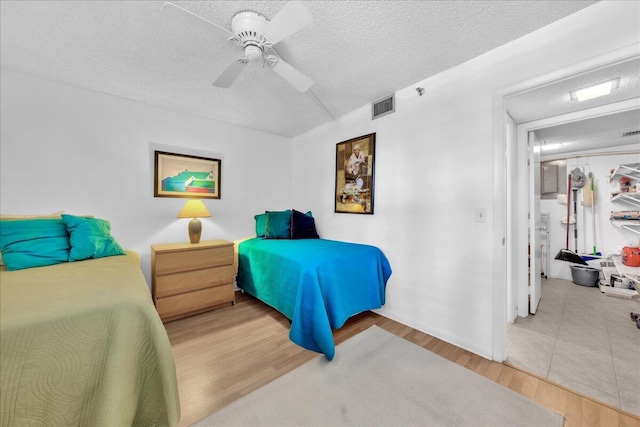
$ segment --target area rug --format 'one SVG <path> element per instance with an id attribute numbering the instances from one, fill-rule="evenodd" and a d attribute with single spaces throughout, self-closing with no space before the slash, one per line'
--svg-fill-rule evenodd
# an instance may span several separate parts
<path id="1" fill-rule="evenodd" d="M 337 346 L 335 358 L 330 362 L 323 356 L 319 356 L 236 401 L 198 422 L 195 426 L 470 426 L 563 426 L 564 417 L 492 381 L 378 327 L 373 326 Z"/>

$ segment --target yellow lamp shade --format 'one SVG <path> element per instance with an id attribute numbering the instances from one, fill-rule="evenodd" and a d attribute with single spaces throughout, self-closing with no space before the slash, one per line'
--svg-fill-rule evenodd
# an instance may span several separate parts
<path id="1" fill-rule="evenodd" d="M 194 218 L 211 217 L 210 213 L 204 204 L 201 200 L 188 200 L 180 212 L 177 218 Z"/>
<path id="2" fill-rule="evenodd" d="M 201 222 L 196 218 L 208 217 L 212 216 L 204 204 L 201 200 L 188 200 L 179 214 L 177 218 L 192 218 L 189 224 L 188 232 L 189 232 L 190 243 L 199 243 L 202 229 Z"/>

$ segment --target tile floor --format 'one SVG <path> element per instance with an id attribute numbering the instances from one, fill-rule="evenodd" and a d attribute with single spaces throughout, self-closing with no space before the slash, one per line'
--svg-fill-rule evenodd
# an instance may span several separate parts
<path id="1" fill-rule="evenodd" d="M 575 285 L 571 281 L 558 279 L 542 279 L 542 297 L 536 314 L 524 318 L 518 317 L 514 323 L 508 325 L 508 363 L 606 403 L 640 416 L 640 330 L 630 318 L 630 312 L 640 313 L 640 299 L 633 300 L 609 297 L 601 293 L 597 287 L 592 288 Z"/>

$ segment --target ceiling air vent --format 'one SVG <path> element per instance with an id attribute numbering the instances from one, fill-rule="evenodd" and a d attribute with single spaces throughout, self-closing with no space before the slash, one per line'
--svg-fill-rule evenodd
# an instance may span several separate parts
<path id="1" fill-rule="evenodd" d="M 629 136 L 638 135 L 640 134 L 640 130 L 635 130 L 637 131 L 632 131 L 623 133 L 622 136 L 625 137 Z"/>
<path id="2" fill-rule="evenodd" d="M 382 99 L 371 104 L 372 106 L 372 120 L 391 113 L 395 112 L 395 95 L 391 95 Z"/>

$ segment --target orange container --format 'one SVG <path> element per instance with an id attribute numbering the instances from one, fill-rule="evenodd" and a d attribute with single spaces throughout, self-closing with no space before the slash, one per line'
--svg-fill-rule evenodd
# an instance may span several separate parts
<path id="1" fill-rule="evenodd" d="M 625 266 L 634 267 L 640 267 L 640 247 L 623 247 L 622 252 L 622 261 Z"/>

